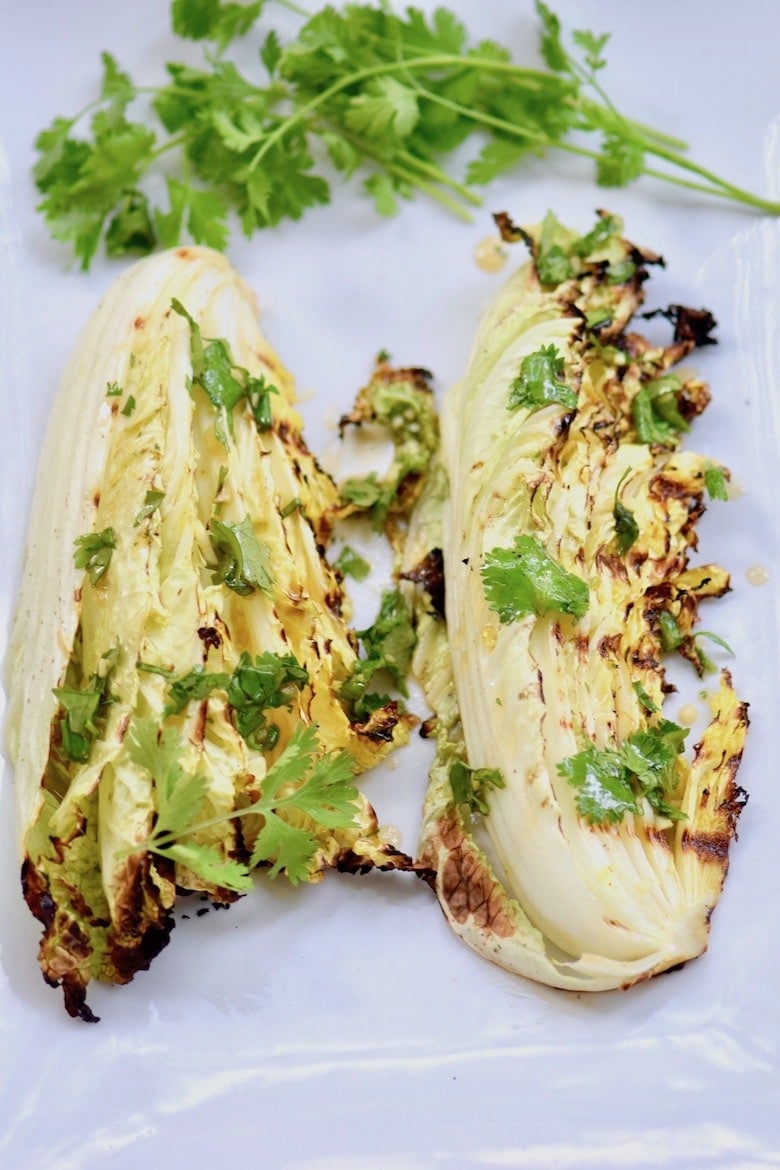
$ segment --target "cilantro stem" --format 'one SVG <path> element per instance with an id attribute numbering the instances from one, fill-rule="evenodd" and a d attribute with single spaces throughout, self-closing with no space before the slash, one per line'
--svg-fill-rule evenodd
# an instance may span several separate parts
<path id="1" fill-rule="evenodd" d="M 780 202 L 768 200 L 737 187 L 664 145 L 664 135 L 619 116 L 620 123 L 639 135 L 641 144 L 648 153 L 664 159 L 681 170 L 700 175 L 711 185 L 696 184 L 679 176 L 653 170 L 645 170 L 647 174 L 674 184 L 735 201 L 775 214 L 780 212 Z M 399 61 L 377 63 L 341 77 L 288 115 L 264 140 L 249 163 L 248 171 L 254 170 L 272 147 L 282 140 L 289 131 L 343 91 L 366 81 L 399 72 Z M 417 86 L 418 91 L 428 100 L 447 108 L 474 122 L 517 138 L 521 138 L 545 147 L 552 147 L 595 161 L 599 158 L 598 152 L 574 143 L 555 140 L 547 135 L 532 131 L 491 114 L 466 107 L 422 86 Z M 466 58 L 450 54 L 431 54 L 403 60 L 402 68 L 411 72 L 456 67 L 463 69 L 476 69 L 508 75 L 534 89 L 538 84 L 539 72 L 508 62 L 477 56 Z M 612 104 L 602 107 L 614 115 Z"/>
<path id="2" fill-rule="evenodd" d="M 256 168 L 270 149 L 278 143 L 293 127 L 306 120 L 312 113 L 345 90 L 360 83 L 385 75 L 399 73 L 399 61 L 375 63 L 345 75 L 311 98 L 292 113 L 271 132 L 261 145 L 248 165 L 250 171 Z M 494 71 L 511 73 L 515 78 L 538 82 L 539 73 L 510 63 L 475 57 L 466 59 L 452 54 L 434 54 L 403 60 L 403 68 L 409 70 L 420 70 L 453 67 L 484 68 Z M 474 111 L 460 106 L 461 111 L 474 119 Z"/>
<path id="3" fill-rule="evenodd" d="M 656 169 L 646 168 L 644 173 L 648 176 L 656 178 L 693 190 L 732 200 L 772 214 L 780 214 L 780 201 L 765 198 L 734 185 L 718 176 L 714 172 L 675 152 L 648 144 L 647 148 L 649 152 L 679 168 L 705 179 L 707 183 L 699 183 Z"/>
<path id="4" fill-rule="evenodd" d="M 472 222 L 472 216 L 461 204 L 431 183 L 415 175 L 407 169 L 394 162 L 388 162 L 384 164 L 385 168 L 431 197 L 450 210 L 457 216 L 465 222 Z"/>
<path id="5" fill-rule="evenodd" d="M 401 156 L 408 165 L 417 168 L 421 173 L 426 174 L 436 182 L 448 186 L 474 207 L 482 207 L 484 200 L 468 187 L 454 179 L 438 167 L 408 152 L 402 152 Z"/>

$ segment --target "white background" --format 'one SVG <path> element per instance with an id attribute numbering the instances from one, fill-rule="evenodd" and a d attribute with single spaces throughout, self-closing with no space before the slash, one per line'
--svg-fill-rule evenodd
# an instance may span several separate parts
<path id="1" fill-rule="evenodd" d="M 648 181 L 621 192 L 596 189 L 587 165 L 560 155 L 528 166 L 488 190 L 484 212 L 466 227 L 420 199 L 393 221 L 379 221 L 357 192 L 340 189 L 333 206 L 229 248 L 231 257 L 258 292 L 265 330 L 299 381 L 310 442 L 330 459 L 335 442 L 333 423 L 366 377 L 377 349 L 433 370 L 440 390 L 461 373 L 480 311 L 503 279 L 477 270 L 472 249 L 492 228 L 489 211 L 505 209 L 519 222 L 537 221 L 548 207 L 584 232 L 601 206 L 623 215 L 628 236 L 667 258 L 648 288 L 649 307 L 675 302 L 709 306 L 720 322 L 718 347 L 702 352 L 696 365 L 713 384 L 714 402 L 693 441 L 729 465 L 746 490 L 742 499 L 712 507 L 702 525 L 702 558 L 721 560 L 733 573 L 733 593 L 706 616 L 735 649 L 734 680 L 750 702 L 753 724 L 740 780 L 751 793 L 706 957 L 626 993 L 577 998 L 515 980 L 466 951 L 449 933 L 428 889 L 412 879 L 391 875 L 352 879 L 331 875 L 316 889 L 263 888 L 231 910 L 181 922 L 168 949 L 130 987 L 93 992 L 99 1026 L 70 1021 L 40 977 L 35 958 L 38 930 L 20 896 L 9 771 L 0 791 L 0 1164 L 4 1170 L 133 1170 L 144 1164 L 178 1170 L 231 1164 L 282 1170 L 421 1170 L 433 1167 L 613 1168 L 669 1166 L 679 1170 L 745 1170 L 780 1165 L 778 826 L 777 738 L 778 646 L 777 400 L 779 226 L 773 221 Z M 33 136 L 57 114 L 72 114 L 95 95 L 101 48 L 111 49 L 140 83 L 160 80 L 162 61 L 174 57 L 163 0 L 0 0 L 0 451 L 2 519 L 0 578 L 4 640 L 18 580 L 37 453 L 60 370 L 86 317 L 123 265 L 100 260 L 87 278 L 46 237 L 29 174 Z M 563 25 L 612 32 L 605 85 L 624 112 L 689 140 L 696 159 L 749 188 L 777 194 L 780 6 L 755 0 L 735 4 L 703 0 L 558 0 Z M 364 787 L 385 821 L 399 825 L 411 851 L 425 783 L 425 751 L 417 742 Z M 529 0 L 452 0 L 476 37 L 493 36 L 532 61 L 537 25 Z M 756 563 L 770 570 L 770 584 L 752 587 L 745 574 Z M 266 21 L 289 21 L 270 4 Z"/>

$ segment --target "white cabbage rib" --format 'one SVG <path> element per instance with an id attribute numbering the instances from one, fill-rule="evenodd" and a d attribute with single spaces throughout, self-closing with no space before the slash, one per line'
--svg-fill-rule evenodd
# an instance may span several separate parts
<path id="1" fill-rule="evenodd" d="M 446 589 L 446 626 L 422 606 L 415 666 L 437 718 L 438 755 L 426 802 L 419 857 L 435 871 L 435 891 L 452 926 L 471 946 L 514 972 L 558 987 L 592 991 L 625 986 L 697 956 L 706 948 L 711 914 L 725 878 L 729 845 L 744 795 L 734 784 L 748 718 L 725 673 L 713 705 L 713 719 L 693 757 L 679 760 L 679 795 L 686 818 L 672 825 L 643 802 L 641 814 L 626 814 L 618 824 L 593 824 L 578 811 L 575 790 L 557 770 L 589 741 L 601 749 L 617 746 L 648 720 L 633 683 L 662 705 L 664 676 L 649 598 L 666 587 L 694 620 L 697 597 L 724 592 L 728 579 L 718 568 L 687 569 L 693 522 L 702 498 L 704 460 L 691 453 L 666 450 L 637 441 L 630 424 L 630 400 L 643 384 L 662 373 L 685 346 L 660 351 L 633 338 L 616 370 L 582 327 L 593 294 L 601 295 L 599 272 L 589 265 L 558 289 L 542 288 L 531 262 L 508 282 L 480 326 L 466 377 L 445 397 L 442 412 L 441 473 L 448 483 L 437 534 L 433 520 L 438 489 L 435 485 L 413 519 L 404 559 L 407 571 L 438 542 L 442 548 Z M 502 624 L 486 598 L 480 570 L 489 551 L 510 546 L 520 533 L 534 533 L 561 567 L 588 581 L 589 609 L 579 620 L 557 613 Z M 567 420 L 560 405 L 508 411 L 509 390 L 524 357 L 552 344 L 565 359 L 567 383 L 580 388 L 577 411 Z M 506 783 L 488 795 L 489 813 L 476 821 L 454 802 L 448 766 L 457 757 L 475 769 L 499 769 Z M 617 489 L 627 471 L 621 497 L 634 512 L 640 528 L 638 543 L 621 564 L 615 555 L 613 509 Z M 613 318 L 609 341 L 617 340 L 639 301 L 639 281 L 609 293 Z M 690 382 L 690 396 L 704 401 L 702 384 Z"/>

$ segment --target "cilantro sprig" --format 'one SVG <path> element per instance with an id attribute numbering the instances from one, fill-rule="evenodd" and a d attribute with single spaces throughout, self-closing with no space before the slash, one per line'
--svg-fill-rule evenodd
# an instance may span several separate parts
<path id="1" fill-rule="evenodd" d="M 177 731 L 172 726 L 160 731 L 151 718 L 135 720 L 127 734 L 131 761 L 153 777 L 156 814 L 155 824 L 149 836 L 135 847 L 134 851 L 149 851 L 187 866 L 208 882 L 242 893 L 251 887 L 250 870 L 262 865 L 272 878 L 283 872 L 293 885 L 308 878 L 319 844 L 315 829 L 347 830 L 355 824 L 358 793 L 353 783 L 354 761 L 347 751 L 321 754 L 315 725 L 300 725 L 282 753 L 263 778 L 261 797 L 244 807 L 210 818 L 202 815 L 208 785 L 205 777 L 187 772 L 180 762 L 181 748 Z M 246 817 L 259 817 L 261 821 L 248 862 L 238 861 L 192 838 L 212 827 Z"/>
<path id="2" fill-rule="evenodd" d="M 284 5 L 300 14 L 302 27 L 286 44 L 265 21 L 266 3 L 223 0 L 173 0 L 170 11 L 174 35 L 206 44 L 202 66 L 168 62 L 163 83 L 142 91 L 108 51 L 102 55 L 102 78 L 97 99 L 74 117 L 57 117 L 37 136 L 34 179 L 42 198 L 39 207 L 53 237 L 68 244 L 87 270 L 102 242 L 108 255 L 125 255 L 173 245 L 186 236 L 219 249 L 227 245 L 229 214 L 235 213 L 246 236 L 330 201 L 333 192 L 321 166 L 324 154 L 345 181 L 358 173 L 379 214 L 394 214 L 400 200 L 422 192 L 464 218 L 482 201 L 474 188 L 554 148 L 592 160 L 600 186 L 623 186 L 645 175 L 777 215 L 780 204 L 743 190 L 689 159 L 684 142 L 628 118 L 615 108 L 601 85 L 608 35 L 577 29 L 567 48 L 557 15 L 537 0 L 543 66 L 528 67 L 514 61 L 508 48 L 486 41 L 474 43 L 456 14 L 439 7 L 430 18 L 414 7 L 397 16 L 387 4 L 350 4 L 339 10 L 329 6 L 310 16 L 288 0 Z M 255 36 L 257 72 L 245 73 L 228 55 L 235 38 Z M 480 143 L 462 178 L 444 168 L 448 156 L 469 139 Z M 163 185 L 166 198 L 151 195 Z"/>

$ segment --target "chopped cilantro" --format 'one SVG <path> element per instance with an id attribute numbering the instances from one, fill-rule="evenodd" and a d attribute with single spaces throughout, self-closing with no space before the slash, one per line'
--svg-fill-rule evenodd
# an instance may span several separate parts
<path id="1" fill-rule="evenodd" d="M 106 572 L 109 566 L 113 552 L 116 548 L 115 535 L 112 527 L 108 527 L 99 532 L 83 535 L 76 538 L 75 542 L 74 562 L 76 568 L 86 569 L 93 587 L 97 584 Z"/>
<path id="2" fill-rule="evenodd" d="M 190 702 L 198 702 L 210 696 L 215 689 L 225 693 L 238 732 L 250 747 L 263 751 L 271 750 L 278 742 L 279 728 L 268 720 L 266 712 L 271 709 L 291 706 L 295 693 L 303 688 L 308 681 L 308 672 L 293 655 L 282 656 L 267 652 L 253 658 L 245 650 L 232 673 L 207 671 L 201 666 L 196 666 L 186 674 L 169 682 L 165 715 L 181 713 Z"/>
<path id="3" fill-rule="evenodd" d="M 552 212 L 547 212 L 542 222 L 535 260 L 537 272 L 540 282 L 545 285 L 557 285 L 574 276 L 574 270 L 564 243 L 564 233 L 559 222 Z"/>
<path id="4" fill-rule="evenodd" d="M 621 821 L 627 812 L 640 812 L 639 798 L 643 796 L 658 815 L 674 820 L 682 819 L 685 815 L 666 800 L 677 785 L 677 761 L 682 751 L 688 730 L 662 718 L 655 727 L 633 732 L 618 749 L 599 749 L 593 744 L 558 764 L 558 773 L 577 789 L 576 803 L 580 813 L 593 823 L 615 823 Z"/>
<path id="5" fill-rule="evenodd" d="M 365 656 L 358 659 L 352 673 L 342 685 L 339 693 L 356 720 L 363 721 L 389 701 L 387 696 L 368 691 L 375 675 L 386 674 L 403 696 L 407 694 L 406 680 L 416 639 L 408 606 L 399 590 L 383 592 L 377 619 L 371 627 L 358 632 Z"/>
<path id="6" fill-rule="evenodd" d="M 270 395 L 279 391 L 262 376 L 253 376 L 245 369 L 235 364 L 227 341 L 223 339 L 204 339 L 197 323 L 179 300 L 174 298 L 171 303 L 172 309 L 189 323 L 191 341 L 192 385 L 201 389 L 206 395 L 217 413 L 215 432 L 222 443 L 227 446 L 228 435 L 233 436 L 233 410 L 243 398 L 247 400 L 258 430 L 268 430 L 272 424 Z"/>
<path id="7" fill-rule="evenodd" d="M 523 358 L 518 377 L 511 382 L 507 408 L 512 411 L 522 408 L 533 410 L 552 404 L 562 405 L 566 410 L 576 409 L 577 393 L 563 380 L 564 366 L 564 358 L 554 344 L 544 346 Z"/>
<path id="8" fill-rule="evenodd" d="M 151 489 L 146 492 L 144 504 L 136 515 L 134 522 L 134 526 L 138 526 L 143 520 L 149 518 L 154 512 L 158 510 L 165 496 L 164 492 Z"/>
<path id="9" fill-rule="evenodd" d="M 455 803 L 459 805 L 467 805 L 472 811 L 486 816 L 489 812 L 487 794 L 491 789 L 504 788 L 506 783 L 502 774 L 498 769 L 488 768 L 473 769 L 461 761 L 456 760 L 449 767 L 449 780 Z"/>
<path id="10" fill-rule="evenodd" d="M 332 566 L 345 576 L 350 576 L 356 580 L 362 581 L 370 574 L 370 565 L 363 557 L 348 546 L 344 546 Z"/>
<path id="11" fill-rule="evenodd" d="M 136 400 L 133 395 L 129 395 L 122 408 L 120 413 L 126 417 L 130 417 L 134 411 L 136 406 Z"/>
<path id="12" fill-rule="evenodd" d="M 61 752 L 66 759 L 78 763 L 88 762 L 94 740 L 100 733 L 100 729 L 104 720 L 107 706 L 114 701 L 108 689 L 111 672 L 116 662 L 116 651 L 110 651 L 102 656 L 101 669 L 91 677 L 89 686 L 82 689 L 65 686 L 54 688 L 54 693 L 59 702 L 59 712 L 56 721 L 59 728 Z"/>
<path id="13" fill-rule="evenodd" d="M 622 224 L 613 215 L 601 215 L 592 230 L 573 243 L 572 250 L 576 255 L 584 259 L 589 257 L 612 238 L 620 233 Z"/>
<path id="14" fill-rule="evenodd" d="M 291 516 L 296 512 L 304 513 L 304 507 L 302 499 L 298 496 L 291 499 L 287 504 L 283 506 L 280 512 L 280 516 L 285 519 Z"/>
<path id="15" fill-rule="evenodd" d="M 615 532 L 615 538 L 618 554 L 622 556 L 629 551 L 638 538 L 639 530 L 634 514 L 627 506 L 620 501 L 619 494 L 625 479 L 632 473 L 629 467 L 624 473 L 619 482 L 616 489 L 613 510 L 613 516 Z"/>
<path id="16" fill-rule="evenodd" d="M 726 475 L 723 468 L 709 462 L 705 467 L 704 474 L 705 488 L 710 499 L 726 501 L 729 497 Z"/>
<path id="17" fill-rule="evenodd" d="M 647 712 L 652 714 L 657 713 L 659 709 L 657 705 L 648 694 L 644 687 L 640 681 L 634 681 L 632 686 L 643 709 Z"/>
<path id="18" fill-rule="evenodd" d="M 678 394 L 682 387 L 680 380 L 675 374 L 667 374 L 646 384 L 637 394 L 632 403 L 632 414 L 638 438 L 643 443 L 671 446 L 675 445 L 680 432 L 687 431 L 690 426 L 680 413 L 678 403 Z"/>

